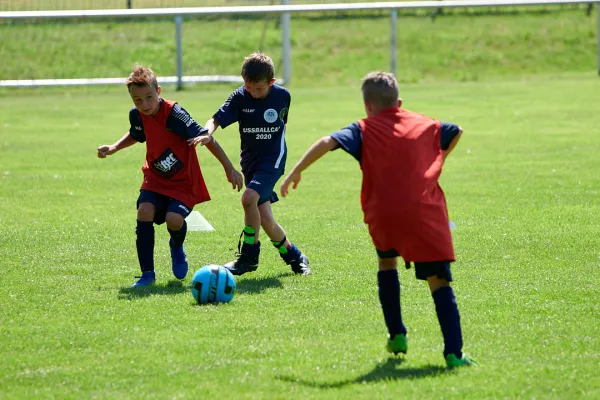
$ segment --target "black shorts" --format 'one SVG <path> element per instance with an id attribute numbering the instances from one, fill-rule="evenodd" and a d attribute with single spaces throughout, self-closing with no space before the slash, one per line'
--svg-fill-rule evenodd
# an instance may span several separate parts
<path id="1" fill-rule="evenodd" d="M 192 210 L 183 203 L 177 200 L 161 194 L 146 190 L 140 190 L 140 195 L 138 198 L 136 208 L 139 208 L 140 203 L 147 202 L 153 204 L 156 210 L 154 218 L 154 223 L 158 225 L 163 224 L 166 219 L 166 213 L 171 212 L 179 214 L 184 218 L 188 216 Z"/>
<path id="2" fill-rule="evenodd" d="M 414 262 L 415 272 L 416 278 L 420 280 L 427 280 L 427 277 L 436 276 L 440 279 L 444 279 L 451 283 L 452 279 L 450 262 L 446 261 L 434 261 L 430 262 Z M 377 254 L 381 259 L 399 257 L 398 253 L 394 249 L 383 251 L 376 249 Z M 410 264 L 407 262 L 407 268 L 410 268 Z"/>

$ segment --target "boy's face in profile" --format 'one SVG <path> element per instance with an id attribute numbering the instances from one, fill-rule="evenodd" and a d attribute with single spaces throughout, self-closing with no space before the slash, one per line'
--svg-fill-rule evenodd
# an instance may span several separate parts
<path id="1" fill-rule="evenodd" d="M 261 99 L 265 98 L 268 94 L 271 87 L 274 83 L 275 79 L 268 81 L 251 82 L 245 79 L 244 78 L 244 83 L 245 89 L 253 98 L 257 99 Z"/>
<path id="2" fill-rule="evenodd" d="M 131 97 L 136 108 L 142 113 L 149 116 L 154 116 L 158 112 L 160 105 L 159 97 L 161 90 L 160 85 L 157 90 L 151 85 L 145 85 L 141 86 L 135 85 L 130 85 L 129 92 Z"/>

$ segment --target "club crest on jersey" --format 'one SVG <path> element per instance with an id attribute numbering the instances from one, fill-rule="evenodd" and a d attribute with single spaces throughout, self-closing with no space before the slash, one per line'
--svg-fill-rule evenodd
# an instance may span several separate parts
<path id="1" fill-rule="evenodd" d="M 151 162 L 152 168 L 156 172 L 161 176 L 165 178 L 171 178 L 181 170 L 184 166 L 183 162 L 177 158 L 173 151 L 168 147 L 160 156 Z"/>
<path id="2" fill-rule="evenodd" d="M 264 113 L 264 118 L 266 122 L 271 123 L 275 122 L 278 118 L 278 114 L 277 111 L 271 108 L 269 109 L 267 109 Z"/>

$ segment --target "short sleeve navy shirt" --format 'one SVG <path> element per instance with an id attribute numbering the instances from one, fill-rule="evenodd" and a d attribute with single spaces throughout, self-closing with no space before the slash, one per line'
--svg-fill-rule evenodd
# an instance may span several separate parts
<path id="1" fill-rule="evenodd" d="M 287 149 L 285 141 L 285 131 L 291 99 L 290 93 L 283 87 L 273 84 L 268 95 L 263 99 L 255 99 L 242 86 L 235 90 L 213 116 L 222 128 L 238 122 L 241 141 L 241 161 L 242 170 L 245 174 L 257 172 L 283 172 L 287 155 Z"/>

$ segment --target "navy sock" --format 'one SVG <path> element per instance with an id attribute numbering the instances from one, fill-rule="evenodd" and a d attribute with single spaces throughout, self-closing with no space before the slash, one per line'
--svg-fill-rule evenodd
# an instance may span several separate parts
<path id="1" fill-rule="evenodd" d="M 444 339 L 444 358 L 449 354 L 453 354 L 462 359 L 462 335 L 460 323 L 460 317 L 453 289 L 450 286 L 438 288 L 432 295 L 435 305 L 437 315 Z"/>
<path id="2" fill-rule="evenodd" d="M 258 259 L 260 253 L 260 249 L 261 243 L 259 240 L 258 242 L 254 244 L 244 243 L 242 244 L 241 249 L 241 253 L 248 257 L 252 259 Z"/>
<path id="3" fill-rule="evenodd" d="M 171 237 L 169 244 L 171 248 L 178 248 L 182 246 L 186 237 L 187 229 L 187 224 L 185 220 L 184 221 L 182 226 L 179 230 L 175 231 L 168 229 L 168 231 Z"/>
<path id="4" fill-rule="evenodd" d="M 278 249 L 280 256 L 287 265 L 294 261 L 299 259 L 302 253 L 294 244 L 290 243 L 290 247 L 288 249 L 285 245 L 286 237 L 280 242 L 272 241 L 274 247 Z"/>
<path id="5" fill-rule="evenodd" d="M 137 237 L 136 242 L 139 263 L 142 272 L 150 271 L 154 271 L 154 262 L 153 258 L 155 239 L 153 221 L 141 221 L 137 221 L 136 233 Z"/>
<path id="6" fill-rule="evenodd" d="M 398 273 L 396 269 L 392 270 L 378 271 L 378 277 L 379 297 L 383 312 L 385 321 L 391 339 L 397 334 L 406 334 L 407 330 L 402 321 L 400 301 L 400 286 L 398 278 Z"/>

